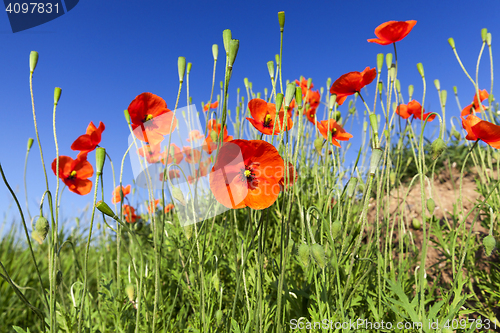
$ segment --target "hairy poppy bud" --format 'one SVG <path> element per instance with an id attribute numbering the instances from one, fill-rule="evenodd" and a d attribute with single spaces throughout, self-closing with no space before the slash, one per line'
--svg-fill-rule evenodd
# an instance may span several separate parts
<path id="1" fill-rule="evenodd" d="M 134 300 L 134 288 L 133 284 L 129 284 L 125 287 L 125 291 L 128 297 L 131 302 Z"/>
<path id="2" fill-rule="evenodd" d="M 311 251 L 311 255 L 318 265 L 319 267 L 323 269 L 326 265 L 326 259 L 325 252 L 323 248 L 320 244 L 316 243 L 311 246 L 310 251 Z"/>
<path id="3" fill-rule="evenodd" d="M 306 244 L 301 244 L 298 249 L 298 253 L 299 261 L 306 267 L 309 265 L 310 261 L 310 247 Z"/>
<path id="4" fill-rule="evenodd" d="M 223 43 L 226 54 L 227 56 L 229 53 L 229 43 L 232 38 L 232 34 L 230 29 L 227 29 L 223 31 Z"/>
<path id="5" fill-rule="evenodd" d="M 487 35 L 488 31 L 487 33 L 487 28 L 483 28 L 481 31 L 481 36 L 483 43 L 486 42 Z"/>
<path id="6" fill-rule="evenodd" d="M 171 186 L 171 191 L 172 197 L 179 201 L 181 205 L 185 206 L 186 205 L 186 201 L 182 192 L 179 188 Z"/>
<path id="7" fill-rule="evenodd" d="M 239 40 L 235 39 L 231 39 L 231 40 L 229 43 L 229 48 L 228 67 L 231 68 L 232 68 L 233 65 L 239 48 Z"/>
<path id="8" fill-rule="evenodd" d="M 220 286 L 219 281 L 218 275 L 215 273 L 212 277 L 212 283 L 216 291 L 218 291 Z"/>
<path id="9" fill-rule="evenodd" d="M 350 177 L 349 183 L 348 181 L 346 192 L 348 197 L 351 198 L 353 196 L 357 186 L 358 180 L 357 178 L 353 177 L 351 179 Z"/>
<path id="10" fill-rule="evenodd" d="M 300 87 L 296 87 L 295 94 L 295 100 L 298 107 L 302 107 L 303 103 L 302 96 L 302 88 Z"/>
<path id="11" fill-rule="evenodd" d="M 178 57 L 178 70 L 179 82 L 182 83 L 184 78 L 186 66 L 186 61 L 185 57 Z"/>
<path id="12" fill-rule="evenodd" d="M 183 227 L 185 234 L 185 235 L 188 240 L 192 237 L 193 233 L 193 226 L 192 224 L 188 224 Z"/>
<path id="13" fill-rule="evenodd" d="M 487 235 L 483 240 L 483 245 L 485 249 L 486 255 L 489 256 L 492 254 L 496 246 L 496 242 L 495 238 L 491 235 Z"/>
<path id="14" fill-rule="evenodd" d="M 280 32 L 283 32 L 285 23 L 285 13 L 284 11 L 280 11 L 279 13 L 278 11 L 278 17 L 280 28 Z"/>
<path id="15" fill-rule="evenodd" d="M 453 127 L 451 130 L 450 134 L 457 140 L 461 140 L 461 134 Z"/>
<path id="16" fill-rule="evenodd" d="M 103 213 L 108 216 L 115 219 L 116 215 L 113 211 L 105 202 L 101 200 L 96 203 L 96 208 Z"/>
<path id="17" fill-rule="evenodd" d="M 381 159 L 383 154 L 383 150 L 379 148 L 375 148 L 372 152 L 370 164 L 370 174 L 375 174 L 376 170 L 377 170 Z"/>
<path id="18" fill-rule="evenodd" d="M 415 218 L 412 221 L 412 227 L 416 230 L 420 230 L 421 226 L 421 224 L 420 220 L 419 220 Z"/>
<path id="19" fill-rule="evenodd" d="M 434 82 L 434 84 L 437 90 L 440 90 L 440 81 L 437 79 L 435 79 Z"/>
<path id="20" fill-rule="evenodd" d="M 218 46 L 217 44 L 213 44 L 212 47 L 212 52 L 214 60 L 215 61 L 217 60 L 218 56 Z"/>
<path id="21" fill-rule="evenodd" d="M 446 148 L 446 144 L 443 139 L 439 138 L 438 138 L 431 144 L 432 158 L 434 160 L 435 160 L 443 153 Z"/>
<path id="22" fill-rule="evenodd" d="M 342 225 L 339 221 L 335 221 L 332 225 L 332 231 L 331 229 L 332 239 L 335 240 L 340 234 L 342 229 Z"/>
<path id="23" fill-rule="evenodd" d="M 217 325 L 220 326 L 222 323 L 223 312 L 219 309 L 218 309 L 215 314 L 216 318 Z"/>
<path id="24" fill-rule="evenodd" d="M 491 47 L 492 36 L 491 33 L 487 33 L 486 40 L 488 46 Z"/>
<path id="25" fill-rule="evenodd" d="M 27 151 L 31 151 L 30 150 L 33 144 L 34 140 L 33 138 L 29 138 L 27 144 Z"/>
<path id="26" fill-rule="evenodd" d="M 129 110 L 124 110 L 124 115 L 127 123 L 130 124 L 131 120 L 130 115 L 128 111 Z"/>
<path id="27" fill-rule="evenodd" d="M 37 219 L 37 221 L 35 225 L 35 230 L 33 234 L 33 237 L 41 244 L 45 239 L 49 231 L 49 223 L 48 221 L 45 217 L 41 216 Z"/>
<path id="28" fill-rule="evenodd" d="M 31 51 L 30 56 L 30 73 L 33 73 L 37 65 L 39 55 L 38 52 L 34 51 Z"/>
<path id="29" fill-rule="evenodd" d="M 267 62 L 268 71 L 271 79 L 274 79 L 274 62 L 272 60 Z"/>
<path id="30" fill-rule="evenodd" d="M 417 65 L 417 69 L 422 78 L 424 78 L 425 77 L 423 65 L 422 63 L 418 63 Z"/>
<path id="31" fill-rule="evenodd" d="M 54 104 L 57 105 L 61 95 L 62 90 L 60 89 L 62 88 L 56 87 L 54 91 Z"/>
<path id="32" fill-rule="evenodd" d="M 95 150 L 96 152 L 96 173 L 97 175 L 101 175 L 102 174 L 103 166 L 105 161 L 106 153 L 105 148 L 100 147 Z"/>
<path id="33" fill-rule="evenodd" d="M 448 40 L 449 45 L 453 48 L 451 49 L 455 49 L 455 44 L 454 39 L 450 37 Z"/>
<path id="34" fill-rule="evenodd" d="M 56 284 L 58 287 L 61 283 L 63 279 L 63 275 L 61 270 L 58 270 L 56 276 Z"/>
<path id="35" fill-rule="evenodd" d="M 322 152 L 323 143 L 324 145 L 324 140 L 322 136 L 318 136 L 314 141 L 314 146 L 317 151 L 320 156 Z"/>
<path id="36" fill-rule="evenodd" d="M 386 65 L 389 70 L 392 64 L 393 57 L 392 53 L 387 53 L 386 56 Z"/>
<path id="37" fill-rule="evenodd" d="M 408 92 L 409 98 L 411 101 L 412 97 L 414 91 L 414 87 L 413 85 L 409 85 L 408 88 Z"/>
<path id="38" fill-rule="evenodd" d="M 286 108 L 289 107 L 289 106 L 293 99 L 295 94 L 296 87 L 295 83 L 288 83 L 286 87 L 285 96 L 285 100 L 284 98 Z"/>
<path id="39" fill-rule="evenodd" d="M 378 55 L 377 53 L 377 70 L 380 74 L 383 65 L 384 55 L 383 53 L 379 53 Z"/>
<path id="40" fill-rule="evenodd" d="M 428 210 L 431 215 L 432 215 L 435 209 L 435 203 L 433 199 L 432 198 L 428 198 L 430 199 L 427 199 L 426 205 Z"/>

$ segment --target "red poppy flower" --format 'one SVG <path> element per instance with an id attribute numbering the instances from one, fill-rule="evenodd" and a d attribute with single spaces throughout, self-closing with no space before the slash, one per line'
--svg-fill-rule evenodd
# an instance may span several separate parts
<path id="1" fill-rule="evenodd" d="M 465 117 L 467 118 L 462 117 L 462 124 L 463 128 L 467 131 L 468 135 L 467 134 L 466 139 L 475 141 L 479 139 L 483 141 L 492 147 L 500 150 L 500 126 L 491 123 L 487 121 L 482 120 L 478 117 L 472 114 Z"/>
<path id="2" fill-rule="evenodd" d="M 315 124 L 315 119 L 317 108 L 320 104 L 320 101 L 321 97 L 319 91 L 310 91 L 306 94 L 304 102 L 308 104 L 308 106 L 306 106 L 306 110 L 305 114 L 307 119 L 312 123 Z"/>
<path id="3" fill-rule="evenodd" d="M 285 187 L 285 177 L 288 176 L 287 183 L 286 181 L 287 185 L 286 187 L 288 187 L 292 185 L 297 181 L 298 177 L 298 175 L 292 163 L 290 162 L 288 162 L 288 175 L 284 174 L 283 175 L 280 179 L 279 181 L 280 187 L 283 190 Z M 285 171 L 285 169 L 283 173 L 287 172 Z"/>
<path id="4" fill-rule="evenodd" d="M 481 112 L 481 108 L 479 100 L 478 102 L 477 94 L 474 94 L 473 103 L 469 105 L 462 109 L 461 116 L 466 116 L 470 114 L 472 114 L 476 112 Z M 484 89 L 479 91 L 479 97 L 481 101 L 481 102 L 488 98 L 489 96 L 488 92 Z M 483 105 L 483 109 L 486 109 L 485 105 L 484 107 Z"/>
<path id="5" fill-rule="evenodd" d="M 155 211 L 158 204 L 160 200 L 159 199 L 155 199 L 157 200 L 154 200 L 154 204 L 153 202 L 150 202 L 148 206 L 148 210 L 150 213 L 154 213 L 154 211 Z"/>
<path id="6" fill-rule="evenodd" d="M 174 209 L 176 207 L 171 203 L 170 203 L 166 205 L 165 209 L 165 213 L 168 213 Z"/>
<path id="7" fill-rule="evenodd" d="M 168 152 L 166 150 L 162 153 L 162 157 L 161 162 L 164 164 L 168 164 L 173 163 L 178 164 L 182 161 L 184 157 L 183 154 L 178 146 L 172 143 Z"/>
<path id="8" fill-rule="evenodd" d="M 255 128 L 264 134 L 271 135 L 273 134 L 273 126 L 274 128 L 274 135 L 280 134 L 280 127 L 284 130 L 286 125 L 286 131 L 290 130 L 293 126 L 293 122 L 291 118 L 291 111 L 287 112 L 286 117 L 286 124 L 284 124 L 285 113 L 282 108 L 279 113 L 279 123 L 274 126 L 275 122 L 276 114 L 276 106 L 272 103 L 268 103 L 264 100 L 260 99 L 252 99 L 248 104 L 252 118 L 247 118 Z"/>
<path id="9" fill-rule="evenodd" d="M 157 163 L 159 162 L 161 158 L 161 153 L 160 155 L 161 148 L 160 144 L 156 144 L 158 145 L 142 145 L 144 146 L 138 149 L 138 153 L 141 157 L 145 157 L 148 163 L 152 164 Z"/>
<path id="10" fill-rule="evenodd" d="M 199 140 L 204 138 L 204 136 L 197 130 L 192 130 L 189 134 L 189 138 L 186 140 L 189 142 Z"/>
<path id="11" fill-rule="evenodd" d="M 204 143 L 203 148 L 208 154 L 211 154 L 213 150 L 217 149 L 217 142 L 220 135 L 221 129 L 221 124 L 218 124 L 215 119 L 210 119 L 207 124 L 207 132 L 208 134 L 206 138 Z M 227 129 L 225 125 L 223 135 L 223 142 L 229 142 L 233 140 L 233 136 L 228 136 Z"/>
<path id="12" fill-rule="evenodd" d="M 169 177 L 171 180 L 176 178 L 180 178 L 181 176 L 181 174 L 179 170 L 177 169 L 171 168 L 168 173 Z M 159 174 L 159 177 L 160 181 L 163 181 L 164 172 L 163 172 Z"/>
<path id="13" fill-rule="evenodd" d="M 211 163 L 211 159 L 209 157 L 208 159 L 199 163 L 199 165 L 198 169 L 195 170 L 193 176 L 189 175 L 188 177 L 188 181 L 191 185 L 193 183 L 198 179 L 207 176 L 208 172 L 208 167 L 209 167 Z"/>
<path id="14" fill-rule="evenodd" d="M 173 113 L 168 109 L 165 101 L 160 97 L 151 93 L 142 93 L 135 98 L 129 105 L 128 110 L 132 124 L 132 128 L 136 137 L 140 140 L 153 145 L 159 144 L 163 139 L 164 135 L 170 134 L 175 128 L 177 123 Z"/>
<path id="15" fill-rule="evenodd" d="M 343 141 L 347 141 L 354 136 L 345 131 L 342 126 L 340 126 L 335 120 L 331 119 L 329 120 L 325 120 L 317 123 L 317 127 L 320 132 L 325 139 L 328 140 L 328 132 L 331 132 L 332 140 L 332 144 L 338 147 L 341 147 L 339 142 L 337 140 Z"/>
<path id="16" fill-rule="evenodd" d="M 91 121 L 86 130 L 86 134 L 82 135 L 75 140 L 71 146 L 71 150 L 76 150 L 84 152 L 89 152 L 94 150 L 101 140 L 101 135 L 105 128 L 105 126 L 101 121 L 97 129 Z"/>
<path id="17" fill-rule="evenodd" d="M 131 189 L 131 185 L 127 185 L 126 187 L 121 186 L 121 191 L 120 190 L 120 186 L 118 186 L 113 190 L 112 195 L 112 203 L 115 204 L 121 202 L 122 199 L 121 194 L 122 191 L 123 193 L 123 198 L 130 193 Z"/>
<path id="18" fill-rule="evenodd" d="M 283 160 L 274 146 L 262 140 L 233 140 L 232 142 L 224 143 L 219 152 L 219 156 L 209 176 L 210 184 L 211 189 L 217 201 L 226 207 L 234 209 L 248 207 L 259 210 L 264 209 L 272 205 L 276 200 L 280 192 L 279 182 L 283 174 L 284 164 Z"/>
<path id="19" fill-rule="evenodd" d="M 299 80 L 295 80 L 295 83 L 301 88 L 303 96 L 304 95 L 305 95 L 308 89 L 307 90 L 307 86 L 308 80 L 307 80 L 303 77 L 301 81 L 299 83 Z M 315 85 L 311 83 L 310 89 L 312 89 L 314 86 Z"/>
<path id="20" fill-rule="evenodd" d="M 330 93 L 336 95 L 336 101 L 338 105 L 342 105 L 345 100 L 347 96 L 352 95 L 355 93 L 359 93 L 361 89 L 365 86 L 369 84 L 375 79 L 376 75 L 376 69 L 372 68 L 366 67 L 364 71 L 360 72 L 356 71 L 345 74 L 338 78 L 332 85 L 330 89 Z"/>
<path id="21" fill-rule="evenodd" d="M 382 45 L 386 45 L 394 43 L 400 41 L 406 37 L 418 21 L 412 20 L 408 21 L 389 21 L 382 24 L 378 26 L 375 30 L 375 35 L 379 38 L 371 39 L 366 40 L 369 42 L 376 43 Z"/>
<path id="22" fill-rule="evenodd" d="M 93 175 L 93 167 L 87 160 L 87 152 L 80 152 L 75 160 L 68 156 L 59 156 L 59 177 L 69 189 L 71 191 L 80 195 L 86 195 L 91 191 L 92 183 L 88 178 Z M 56 167 L 57 161 L 57 157 L 52 163 L 52 169 L 55 175 L 57 175 Z"/>
<path id="23" fill-rule="evenodd" d="M 208 104 L 208 103 L 204 106 L 204 110 L 205 112 L 209 110 L 210 109 L 214 109 L 218 108 L 219 102 L 217 101 L 213 102 L 215 103 Z"/>
<path id="24" fill-rule="evenodd" d="M 183 148 L 183 152 L 185 156 L 185 161 L 188 163 L 192 164 L 197 163 L 200 161 L 201 157 L 201 152 L 197 149 L 192 149 L 192 148 L 188 146 L 184 146 Z"/>
<path id="25" fill-rule="evenodd" d="M 415 100 L 411 100 L 406 106 L 406 104 L 402 104 L 398 106 L 395 112 L 399 115 L 404 119 L 408 119 L 409 117 L 414 116 L 414 118 L 419 118 L 417 119 L 425 120 L 430 113 L 431 112 L 425 113 L 426 112 L 422 108 L 421 104 Z M 428 119 L 428 121 L 431 121 L 435 119 L 436 115 L 431 115 Z"/>
<path id="26" fill-rule="evenodd" d="M 134 223 L 140 218 L 139 216 L 135 214 L 135 209 L 132 207 L 128 205 L 123 205 L 122 209 L 125 220 L 129 223 Z"/>

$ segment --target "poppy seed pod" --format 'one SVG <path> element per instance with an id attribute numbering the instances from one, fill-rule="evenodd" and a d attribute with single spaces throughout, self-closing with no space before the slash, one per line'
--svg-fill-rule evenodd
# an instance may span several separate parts
<path id="1" fill-rule="evenodd" d="M 333 80 L 329 77 L 326 82 L 326 86 L 327 88 L 331 86 L 331 81 Z"/>
<path id="2" fill-rule="evenodd" d="M 245 88 L 248 88 L 249 86 L 249 82 L 248 77 L 247 79 L 245 76 L 244 81 Z M 243 96 L 242 99 L 244 98 Z"/>
<path id="3" fill-rule="evenodd" d="M 101 147 L 97 148 L 96 149 L 96 173 L 97 175 L 101 175 L 102 174 L 103 166 L 105 161 L 106 153 L 105 149 Z"/>
<path id="4" fill-rule="evenodd" d="M 280 28 L 280 32 L 283 32 L 285 23 L 285 13 L 284 11 L 280 11 L 279 13 L 278 11 L 278 17 Z"/>
<path id="5" fill-rule="evenodd" d="M 491 235 L 487 235 L 483 240 L 483 245 L 485 249 L 486 255 L 489 256 L 492 254 L 496 246 L 496 242 L 495 238 Z"/>
<path id="6" fill-rule="evenodd" d="M 96 203 L 96 208 L 103 213 L 108 216 L 114 219 L 117 217 L 115 213 L 113 211 L 105 202 L 101 200 Z"/>
<path id="7" fill-rule="evenodd" d="M 378 83 L 378 90 L 380 95 L 382 94 L 383 90 L 383 83 L 384 82 L 380 81 Z"/>
<path id="8" fill-rule="evenodd" d="M 239 40 L 235 39 L 231 39 L 231 40 L 229 43 L 229 48 L 228 67 L 231 68 L 232 68 L 233 65 L 239 48 Z"/>
<path id="9" fill-rule="evenodd" d="M 60 89 L 62 88 L 56 87 L 54 91 L 54 104 L 57 105 L 61 95 L 62 90 Z"/>
<path id="10" fill-rule="evenodd" d="M 298 253 L 299 261 L 306 267 L 309 265 L 310 261 L 310 247 L 306 244 L 301 244 L 298 249 Z"/>
<path id="11" fill-rule="evenodd" d="M 280 66 L 280 57 L 277 53 L 275 56 L 275 59 L 277 66 Z"/>
<path id="12" fill-rule="evenodd" d="M 418 63 L 417 65 L 417 69 L 422 78 L 424 78 L 425 77 L 423 65 L 422 63 Z"/>
<path id="13" fill-rule="evenodd" d="M 27 144 L 27 151 L 29 152 L 33 144 L 34 140 L 33 138 L 29 138 Z"/>
<path id="14" fill-rule="evenodd" d="M 448 40 L 449 45 L 453 48 L 451 49 L 455 49 L 455 44 L 454 39 L 450 37 Z"/>
<path id="15" fill-rule="evenodd" d="M 336 100 L 336 94 L 333 94 L 329 99 L 329 110 L 333 110 Z"/>
<path id="16" fill-rule="evenodd" d="M 178 68 L 179 82 L 182 83 L 184 78 L 186 66 L 186 61 L 185 57 L 178 57 Z"/>
<path id="17" fill-rule="evenodd" d="M 455 86 L 453 86 L 453 90 L 455 95 L 457 95 L 457 87 Z"/>
<path id="18" fill-rule="evenodd" d="M 337 239 L 337 238 L 340 234 L 342 229 L 342 225 L 339 221 L 335 221 L 332 225 L 331 235 L 333 240 Z"/>
<path id="19" fill-rule="evenodd" d="M 213 44 L 212 47 L 212 52 L 214 60 L 215 61 L 217 60 L 218 56 L 218 46 L 217 44 Z"/>
<path id="20" fill-rule="evenodd" d="M 401 88 L 400 81 L 396 79 L 395 82 L 396 91 L 399 93 L 401 92 Z"/>
<path id="21" fill-rule="evenodd" d="M 311 88 L 312 82 L 312 78 L 308 78 L 307 83 L 307 89 L 310 90 Z"/>
<path id="22" fill-rule="evenodd" d="M 227 29 L 223 31 L 223 43 L 226 54 L 227 56 L 229 53 L 229 43 L 232 38 L 232 34 L 230 29 Z"/>
<path id="23" fill-rule="evenodd" d="M 446 148 L 446 144 L 442 138 L 438 138 L 431 144 L 432 158 L 434 160 L 435 160 L 443 153 Z"/>
<path id="24" fill-rule="evenodd" d="M 272 60 L 267 62 L 268 71 L 271 79 L 274 79 L 274 62 Z"/>
<path id="25" fill-rule="evenodd" d="M 483 28 L 482 30 L 481 28 L 481 36 L 483 43 L 486 42 L 487 36 L 488 33 L 487 28 Z"/>
<path id="26" fill-rule="evenodd" d="M 390 81 L 393 82 L 396 78 L 396 68 L 395 64 L 392 64 L 389 69 L 389 73 Z"/>
<path id="27" fill-rule="evenodd" d="M 39 55 L 38 52 L 34 51 L 31 51 L 30 56 L 30 73 L 33 73 L 37 65 Z"/>
<path id="28" fill-rule="evenodd" d="M 285 96 L 284 103 L 285 101 L 285 108 L 288 108 L 294 97 L 295 93 L 296 87 L 295 83 L 288 83 L 286 87 Z"/>
<path id="29" fill-rule="evenodd" d="M 311 251 L 311 255 L 321 269 L 323 269 L 326 265 L 326 258 L 324 248 L 319 244 L 316 243 L 311 246 L 310 251 Z"/>

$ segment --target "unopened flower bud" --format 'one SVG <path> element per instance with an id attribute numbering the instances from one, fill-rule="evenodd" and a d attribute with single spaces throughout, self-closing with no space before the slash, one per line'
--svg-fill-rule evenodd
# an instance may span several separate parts
<path id="1" fill-rule="evenodd" d="M 322 136 L 318 136 L 314 141 L 314 146 L 317 151 L 320 156 L 322 152 L 323 143 L 324 145 L 324 140 Z"/>
<path id="2" fill-rule="evenodd" d="M 33 73 L 37 65 L 39 55 L 38 52 L 34 51 L 31 51 L 30 56 L 30 73 Z"/>
<path id="3" fill-rule="evenodd" d="M 434 213 L 435 207 L 435 203 L 433 199 L 432 198 L 428 198 L 426 204 L 428 210 L 431 215 Z"/>
<path id="4" fill-rule="evenodd" d="M 128 284 L 125 288 L 125 291 L 130 302 L 132 302 L 134 299 L 134 286 L 132 284 Z"/>
<path id="5" fill-rule="evenodd" d="M 229 53 L 229 42 L 230 42 L 232 38 L 232 34 L 230 29 L 227 29 L 223 31 L 223 40 L 224 48 L 227 56 Z"/>
<path id="6" fill-rule="evenodd" d="M 455 49 L 455 44 L 454 39 L 450 37 L 448 40 L 449 45 L 453 48 L 451 49 Z"/>
<path id="7" fill-rule="evenodd" d="M 299 87 L 296 87 L 295 94 L 295 99 L 297 106 L 298 107 L 302 107 L 303 100 L 302 99 L 302 89 L 299 85 Z"/>
<path id="8" fill-rule="evenodd" d="M 434 160 L 435 160 L 443 153 L 446 148 L 446 144 L 442 138 L 438 138 L 431 144 L 432 158 Z"/>
<path id="9" fill-rule="evenodd" d="M 187 75 L 189 75 L 192 67 L 192 63 L 188 62 L 187 64 L 187 68 L 186 72 L 187 70 Z"/>
<path id="10" fill-rule="evenodd" d="M 331 87 L 331 80 L 332 82 L 331 78 L 328 78 L 326 82 L 326 85 L 329 90 L 329 87 Z"/>
<path id="11" fill-rule="evenodd" d="M 299 261 L 306 267 L 309 265 L 310 261 L 310 247 L 306 244 L 301 244 L 298 249 L 298 253 Z"/>
<path id="12" fill-rule="evenodd" d="M 56 87 L 54 91 L 54 104 L 57 105 L 59 101 L 61 94 L 61 90 L 62 92 L 61 88 L 57 87 Z"/>
<path id="13" fill-rule="evenodd" d="M 96 203 L 96 208 L 103 213 L 108 216 L 115 219 L 116 215 L 113 211 L 105 202 L 101 200 Z"/>
<path id="14" fill-rule="evenodd" d="M 277 66 L 280 66 L 280 57 L 277 53 L 275 56 L 275 61 Z"/>
<path id="15" fill-rule="evenodd" d="M 183 227 L 185 235 L 188 240 L 192 237 L 193 233 L 193 229 L 194 229 L 192 224 L 188 224 Z"/>
<path id="16" fill-rule="evenodd" d="M 247 79 L 245 76 L 244 81 L 245 88 L 248 88 L 249 86 L 249 82 L 248 77 Z"/>
<path id="17" fill-rule="evenodd" d="M 33 144 L 34 140 L 33 138 L 29 138 L 27 144 L 27 151 L 31 151 L 30 150 Z"/>
<path id="18" fill-rule="evenodd" d="M 381 159 L 383 154 L 383 150 L 379 148 L 374 148 L 376 149 L 373 149 L 371 157 L 369 171 L 370 169 L 370 174 L 375 174 L 377 170 Z"/>
<path id="19" fill-rule="evenodd" d="M 106 153 L 105 148 L 99 147 L 100 148 L 96 148 L 96 173 L 97 175 L 101 175 L 102 174 L 103 166 L 105 161 Z"/>
<path id="20" fill-rule="evenodd" d="M 454 137 L 457 140 L 461 140 L 461 136 L 459 132 L 453 127 L 450 132 L 450 135 Z"/>
<path id="21" fill-rule="evenodd" d="M 222 324 L 223 312 L 219 309 L 218 309 L 215 314 L 217 325 L 220 326 Z"/>
<path id="22" fill-rule="evenodd" d="M 349 198 L 352 198 L 356 189 L 358 183 L 358 179 L 354 177 L 351 177 L 347 185 L 346 193 Z"/>
<path id="23" fill-rule="evenodd" d="M 413 85 L 409 85 L 408 88 L 408 92 L 409 98 L 411 101 L 414 91 L 414 87 Z"/>
<path id="24" fill-rule="evenodd" d="M 213 44 L 212 47 L 212 52 L 214 60 L 215 61 L 217 60 L 218 56 L 218 46 L 217 44 Z"/>
<path id="25" fill-rule="evenodd" d="M 488 46 L 491 47 L 492 36 L 491 33 L 487 33 L 486 40 Z"/>
<path id="26" fill-rule="evenodd" d="M 487 34 L 488 33 L 487 28 L 483 28 L 481 31 L 481 36 L 483 43 L 486 42 Z"/>
<path id="27" fill-rule="evenodd" d="M 127 111 L 129 110 L 124 110 L 124 115 L 127 123 L 130 124 L 131 121 L 129 112 Z"/>
<path id="28" fill-rule="evenodd" d="M 340 234 L 342 229 L 342 225 L 339 221 L 335 221 L 332 225 L 331 235 L 333 240 L 337 239 L 337 238 Z"/>
<path id="29" fill-rule="evenodd" d="M 274 79 L 274 62 L 272 60 L 267 62 L 268 71 L 271 79 Z"/>
<path id="30" fill-rule="evenodd" d="M 447 91 L 445 90 L 441 90 L 441 94 L 440 94 L 442 106 L 444 108 L 446 104 L 447 98 Z"/>
<path id="31" fill-rule="evenodd" d="M 63 274 L 61 270 L 58 270 L 56 276 L 56 285 L 59 286 L 62 282 L 63 278 Z"/>
<path id="32" fill-rule="evenodd" d="M 186 61 L 185 57 L 178 57 L 178 70 L 179 82 L 182 83 L 184 78 L 186 66 Z"/>
<path id="33" fill-rule="evenodd" d="M 341 117 L 341 112 L 337 110 L 338 111 L 334 111 L 332 116 L 335 121 L 338 122 L 340 121 Z"/>
<path id="34" fill-rule="evenodd" d="M 285 23 L 285 13 L 284 11 L 280 11 L 279 13 L 278 11 L 278 17 L 280 28 L 280 32 L 283 32 Z"/>
<path id="35" fill-rule="evenodd" d="M 483 240 L 483 245 L 485 249 L 486 255 L 489 256 L 492 254 L 496 246 L 496 242 L 495 238 L 491 235 L 487 235 Z"/>
<path id="36" fill-rule="evenodd" d="M 45 217 L 41 216 L 37 219 L 35 226 L 35 231 L 33 237 L 41 244 L 45 239 L 49 231 L 49 223 L 48 221 Z"/>
<path id="37" fill-rule="evenodd" d="M 417 65 L 417 69 L 422 78 L 424 78 L 425 77 L 424 72 L 423 64 L 422 63 L 418 63 Z"/>
<path id="38" fill-rule="evenodd" d="M 453 86 L 453 90 L 455 95 L 457 95 L 457 87 L 455 86 Z"/>
<path id="39" fill-rule="evenodd" d="M 285 101 L 285 107 L 289 107 L 289 106 L 293 99 L 294 98 L 296 86 L 295 83 L 288 83 L 286 87 L 285 96 L 284 103 Z"/>
<path id="40" fill-rule="evenodd" d="M 421 224 L 420 220 L 419 220 L 415 218 L 412 221 L 412 227 L 416 230 L 420 230 L 421 226 Z"/>
<path id="41" fill-rule="evenodd" d="M 326 265 L 326 259 L 325 252 L 323 248 L 320 244 L 316 243 L 311 246 L 310 251 L 311 251 L 311 255 L 321 269 L 323 269 Z"/>
<path id="42" fill-rule="evenodd" d="M 235 39 L 231 39 L 231 40 L 229 43 L 229 48 L 228 67 L 231 68 L 232 68 L 233 65 L 239 48 L 239 40 Z"/>
<path id="43" fill-rule="evenodd" d="M 377 53 L 377 70 L 380 74 L 383 65 L 384 55 L 383 53 L 379 53 L 378 55 Z"/>

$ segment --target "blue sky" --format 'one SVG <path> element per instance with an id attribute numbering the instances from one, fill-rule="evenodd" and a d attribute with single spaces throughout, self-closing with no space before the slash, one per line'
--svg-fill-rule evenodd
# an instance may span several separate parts
<path id="1" fill-rule="evenodd" d="M 83 0 L 71 11 L 55 20 L 23 32 L 12 34 L 6 13 L 0 15 L 0 74 L 0 94 L 3 129 L 0 133 L 0 161 L 12 186 L 19 189 L 18 194 L 24 209 L 23 170 L 27 139 L 35 136 L 29 91 L 29 53 L 34 49 L 41 55 L 34 76 L 34 96 L 45 161 L 48 169 L 55 155 L 52 127 L 53 87 L 62 87 L 62 94 L 57 113 L 57 132 L 61 155 L 77 156 L 69 146 L 84 131 L 91 120 L 97 125 L 101 120 L 106 126 L 101 143 L 112 157 L 117 170 L 127 146 L 128 131 L 122 112 L 136 96 L 143 92 L 152 92 L 164 98 L 171 109 L 174 105 L 178 86 L 177 59 L 181 55 L 193 64 L 190 79 L 190 94 L 197 105 L 209 99 L 213 64 L 211 45 L 217 43 L 223 55 L 222 30 L 231 28 L 233 37 L 241 41 L 230 85 L 230 109 L 235 110 L 236 87 L 244 90 L 243 78 L 249 77 L 255 92 L 270 88 L 266 63 L 279 51 L 279 29 L 277 12 L 283 10 L 286 14 L 283 56 L 283 77 L 294 81 L 301 75 L 312 78 L 316 88 L 324 86 L 328 77 L 334 80 L 345 73 L 375 66 L 377 53 L 393 52 L 392 46 L 382 46 L 366 42 L 367 38 L 374 38 L 374 28 L 387 20 L 417 20 L 417 24 L 407 38 L 398 43 L 399 76 L 406 101 L 408 84 L 415 85 L 414 99 L 421 100 L 423 86 L 415 65 L 422 61 L 426 73 L 428 89 L 425 105 L 426 110 L 439 111 L 439 106 L 433 80 L 440 79 L 442 89 L 448 90 L 447 114 L 459 114 L 451 89 L 457 85 L 462 106 L 469 104 L 474 93 L 473 87 L 461 70 L 446 39 L 453 36 L 466 69 L 474 73 L 481 42 L 480 30 L 487 27 L 493 36 L 493 49 L 500 29 L 496 15 L 500 10 L 499 1 L 480 1 L 475 3 L 462 1 L 337 1 L 306 3 L 302 1 L 229 1 L 131 1 L 107 2 Z M 28 189 L 32 215 L 45 188 L 38 148 L 35 143 L 30 155 L 28 169 Z M 92 195 L 81 197 L 66 190 L 62 202 L 62 215 L 67 218 L 77 215 L 92 199 Z M 480 86 L 489 90 L 489 59 L 485 52 L 480 71 Z M 11 198 L 5 186 L 0 184 L 0 213 L 6 210 Z M 124 169 L 124 184 L 130 183 L 133 176 L 128 159 Z M 216 90 L 223 77 L 224 62 L 219 57 Z M 105 186 L 106 198 L 110 199 L 113 184 L 108 176 Z M 50 189 L 55 190 L 55 177 L 49 168 Z M 186 95 L 183 89 L 179 107 L 186 106 Z M 356 151 L 361 141 L 353 138 L 353 147 Z M 111 175 L 109 165 L 104 169 L 107 175 Z M 494 63 L 498 65 L 498 56 L 494 54 Z M 88 157 L 94 165 L 94 153 Z M 375 87 L 371 84 L 369 92 L 373 93 Z M 346 112 L 346 106 L 339 111 Z"/>

